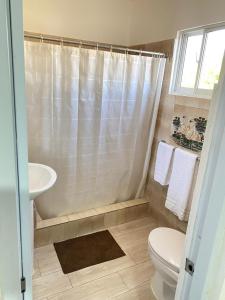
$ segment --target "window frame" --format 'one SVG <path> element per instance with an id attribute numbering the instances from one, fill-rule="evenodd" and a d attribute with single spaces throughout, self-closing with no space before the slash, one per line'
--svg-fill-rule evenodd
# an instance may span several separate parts
<path id="1" fill-rule="evenodd" d="M 198 88 L 198 86 L 200 79 L 206 47 L 208 33 L 219 30 L 225 29 L 225 22 L 222 22 L 214 24 L 178 31 L 175 41 L 172 68 L 170 84 L 169 90 L 169 94 L 180 96 L 184 96 L 191 97 L 206 99 L 211 99 L 212 97 L 213 90 L 207 89 L 202 89 Z M 188 38 L 195 35 L 199 35 L 199 33 L 203 35 L 202 39 L 202 43 L 200 51 L 199 61 L 196 76 L 194 88 L 189 88 L 181 87 L 181 83 L 183 72 L 186 51 Z"/>

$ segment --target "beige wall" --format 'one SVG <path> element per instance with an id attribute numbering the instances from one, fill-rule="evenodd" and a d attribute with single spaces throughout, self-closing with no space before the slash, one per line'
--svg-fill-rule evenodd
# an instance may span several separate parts
<path id="1" fill-rule="evenodd" d="M 40 0 L 24 0 L 24 30 L 29 31 L 36 32 L 88 40 L 125 45 L 131 45 L 163 40 L 174 38 L 178 30 L 196 26 L 225 20 L 225 0 L 138 0 Z"/>
<path id="2" fill-rule="evenodd" d="M 24 29 L 27 31 L 74 38 L 86 40 L 110 43 L 125 45 L 129 45 L 129 32 L 130 10 L 130 4 L 131 0 L 24 0 Z"/>
<path id="3" fill-rule="evenodd" d="M 174 10 L 176 0 L 134 0 L 132 6 L 131 12 L 130 33 L 130 45 L 160 41 L 172 38 L 174 38 L 177 30 L 176 30 L 174 22 L 174 17 L 176 13 Z"/>
<path id="4" fill-rule="evenodd" d="M 225 21 L 225 0 L 157 0 L 133 0 L 130 28 L 130 45 L 153 42 L 170 39 L 175 37 L 178 30 L 184 29 L 207 24 L 223 21 Z"/>

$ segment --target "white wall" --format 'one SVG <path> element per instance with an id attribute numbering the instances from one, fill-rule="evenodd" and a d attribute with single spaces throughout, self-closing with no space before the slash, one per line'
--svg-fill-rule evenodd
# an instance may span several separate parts
<path id="1" fill-rule="evenodd" d="M 212 23 L 225 20 L 225 0 L 37 0 L 24 0 L 24 29 L 29 31 L 88 40 L 117 44 L 128 45 L 132 45 L 174 38 L 178 30 L 195 26 Z"/>
<path id="2" fill-rule="evenodd" d="M 34 32 L 67 37 L 73 37 L 79 39 L 125 45 L 129 45 L 129 29 L 130 7 L 130 2 L 133 0 L 24 0 L 24 30 Z"/>

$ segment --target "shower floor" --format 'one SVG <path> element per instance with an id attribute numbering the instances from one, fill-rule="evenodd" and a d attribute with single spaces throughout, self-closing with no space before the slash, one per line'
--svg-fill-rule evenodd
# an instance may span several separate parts
<path id="1" fill-rule="evenodd" d="M 33 300 L 71 300 L 76 299 L 105 300 L 109 299 L 114 300 L 135 300 L 139 299 L 146 300 L 155 300 L 150 287 L 150 283 L 154 270 L 148 254 L 148 245 L 147 241 L 149 233 L 153 228 L 165 225 L 150 216 L 138 219 L 137 220 L 108 228 L 113 237 L 126 255 L 122 257 L 67 274 L 63 274 L 62 270 L 55 251 L 53 244 L 34 249 L 35 272 L 33 278 Z"/>

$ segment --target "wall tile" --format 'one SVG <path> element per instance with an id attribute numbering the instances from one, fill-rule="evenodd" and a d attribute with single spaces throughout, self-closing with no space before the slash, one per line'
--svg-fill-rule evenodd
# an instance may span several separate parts
<path id="1" fill-rule="evenodd" d="M 34 243 L 35 247 L 40 247 L 54 242 L 58 242 L 64 240 L 65 225 L 63 224 L 59 224 L 61 225 L 52 226 L 36 230 L 35 229 L 35 234 Z"/>
<path id="2" fill-rule="evenodd" d="M 187 224 L 186 222 L 181 222 L 178 218 L 165 208 L 165 204 L 167 189 L 162 187 L 156 183 L 153 178 L 157 147 L 160 140 L 164 140 L 173 144 L 170 137 L 171 133 L 171 126 L 173 115 L 177 113 L 181 113 L 188 116 L 201 116 L 207 118 L 210 105 L 210 100 L 170 95 L 169 91 L 172 63 L 173 48 L 174 40 L 168 40 L 154 43 L 134 46 L 135 49 L 143 49 L 151 51 L 157 51 L 169 54 L 169 59 L 167 59 L 165 70 L 160 102 L 152 150 L 152 153 L 149 170 L 149 176 L 145 194 L 145 198 L 149 200 L 149 208 L 150 214 L 153 214 L 168 226 L 179 229 L 185 232 Z"/>

